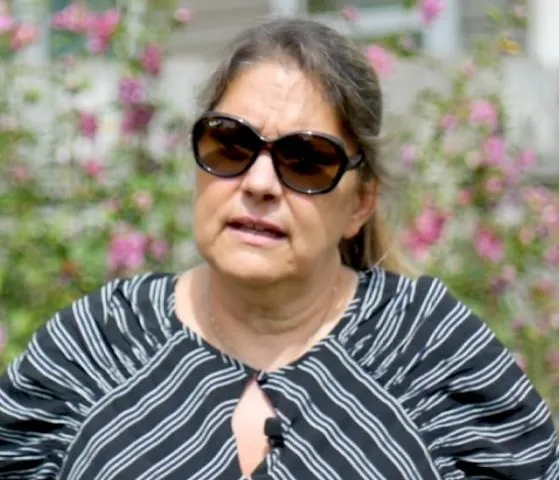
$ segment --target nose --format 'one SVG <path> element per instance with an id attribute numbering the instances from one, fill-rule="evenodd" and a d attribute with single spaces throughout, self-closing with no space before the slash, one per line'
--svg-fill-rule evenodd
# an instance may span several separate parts
<path id="1" fill-rule="evenodd" d="M 262 152 L 258 157 L 250 168 L 243 177 L 241 186 L 243 191 L 248 195 L 260 200 L 269 200 L 277 197 L 281 194 L 282 188 L 279 180 L 276 174 L 271 156 L 268 152 Z"/>

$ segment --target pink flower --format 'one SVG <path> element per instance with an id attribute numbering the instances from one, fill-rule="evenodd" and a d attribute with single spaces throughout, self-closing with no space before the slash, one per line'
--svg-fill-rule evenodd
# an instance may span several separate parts
<path id="1" fill-rule="evenodd" d="M 503 266 L 502 272 L 501 274 L 502 278 L 510 284 L 514 282 L 517 278 L 517 270 L 515 266 L 511 264 L 508 264 Z"/>
<path id="2" fill-rule="evenodd" d="M 154 115 L 155 109 L 153 105 L 145 104 L 133 104 L 135 105 L 130 105 L 124 110 L 122 124 L 122 131 L 126 134 L 130 134 L 142 132 L 145 132 L 151 121 Z"/>
<path id="3" fill-rule="evenodd" d="M 470 121 L 475 125 L 488 127 L 491 131 L 495 129 L 498 123 L 498 114 L 494 105 L 486 100 L 474 100 L 470 106 Z"/>
<path id="4" fill-rule="evenodd" d="M 342 15 L 344 19 L 350 23 L 355 23 L 358 21 L 359 17 L 359 13 L 355 6 L 350 5 L 346 5 L 342 10 Z"/>
<path id="5" fill-rule="evenodd" d="M 31 44 L 32 44 L 36 37 L 38 32 L 36 27 L 33 24 L 23 23 L 18 25 L 13 32 L 10 42 L 11 48 L 14 50 L 19 50 L 25 48 Z"/>
<path id="6" fill-rule="evenodd" d="M 10 171 L 12 179 L 16 182 L 22 184 L 29 182 L 31 178 L 31 174 L 28 167 L 22 164 L 16 164 L 11 167 L 11 171 Z"/>
<path id="7" fill-rule="evenodd" d="M 505 176 L 504 181 L 510 186 L 517 184 L 521 178 L 521 171 L 519 166 L 512 162 L 508 161 L 500 167 Z"/>
<path id="8" fill-rule="evenodd" d="M 521 195 L 523 199 L 530 208 L 534 210 L 539 211 L 546 205 L 552 201 L 552 197 L 549 191 L 545 187 L 537 186 L 531 186 L 522 188 Z"/>
<path id="9" fill-rule="evenodd" d="M 87 37 L 86 47 L 87 51 L 91 53 L 96 55 L 105 53 L 108 49 L 110 45 L 110 38 L 91 35 Z"/>
<path id="10" fill-rule="evenodd" d="M 550 267 L 559 267 L 559 245 L 554 245 L 545 252 L 545 260 Z"/>
<path id="11" fill-rule="evenodd" d="M 85 161 L 82 165 L 82 169 L 85 175 L 97 181 L 99 181 L 103 173 L 104 169 L 102 162 L 94 158 L 90 158 Z"/>
<path id="12" fill-rule="evenodd" d="M 511 326 L 513 330 L 519 330 L 523 328 L 528 325 L 528 324 L 525 317 L 523 316 L 516 316 L 518 317 L 514 317 L 511 321 Z"/>
<path id="13" fill-rule="evenodd" d="M 533 150 L 528 148 L 524 148 L 519 154 L 517 158 L 517 162 L 520 169 L 524 172 L 531 170 L 535 166 L 536 162 L 536 156 Z"/>
<path id="14" fill-rule="evenodd" d="M 55 29 L 67 31 L 74 33 L 84 33 L 88 26 L 89 19 L 87 9 L 85 6 L 79 3 L 72 3 L 52 16 L 51 26 Z"/>
<path id="15" fill-rule="evenodd" d="M 492 231 L 485 229 L 481 229 L 477 232 L 474 244 L 477 255 L 494 263 L 501 261 L 504 257 L 504 247 L 500 238 Z"/>
<path id="16" fill-rule="evenodd" d="M 116 31 L 120 22 L 120 12 L 116 9 L 109 9 L 105 11 L 97 13 L 94 12 L 90 12 L 87 17 L 87 29 L 90 35 L 97 37 L 110 38 Z"/>
<path id="17" fill-rule="evenodd" d="M 425 260 L 429 252 L 432 245 L 428 242 L 424 240 L 419 232 L 416 229 L 412 228 L 404 235 L 403 242 L 405 246 L 417 260 Z"/>
<path id="18" fill-rule="evenodd" d="M 420 12 L 422 20 L 425 24 L 429 24 L 433 23 L 440 14 L 444 7 L 444 0 L 420 0 L 419 4 Z"/>
<path id="19" fill-rule="evenodd" d="M 108 260 L 108 267 L 111 272 L 116 272 L 122 269 L 138 269 L 144 264 L 147 244 L 147 237 L 141 232 L 130 229 L 115 234 L 109 243 Z"/>
<path id="20" fill-rule="evenodd" d="M 417 152 L 415 146 L 410 144 L 402 146 L 401 153 L 402 157 L 405 167 L 411 168 L 417 159 Z"/>
<path id="21" fill-rule="evenodd" d="M 153 198 L 149 192 L 141 191 L 142 192 L 137 192 L 133 195 L 132 200 L 137 209 L 142 212 L 146 212 L 150 210 L 153 204 Z"/>
<path id="22" fill-rule="evenodd" d="M 553 204 L 551 203 L 544 206 L 541 211 L 541 220 L 544 225 L 550 228 L 554 229 L 559 227 L 559 204 Z"/>
<path id="23" fill-rule="evenodd" d="M 104 202 L 104 207 L 106 211 L 112 214 L 117 213 L 120 209 L 122 205 L 120 200 L 114 199 L 109 199 Z"/>
<path id="24" fill-rule="evenodd" d="M 503 192 L 505 185 L 503 178 L 495 175 L 491 175 L 485 182 L 484 187 L 487 193 L 494 195 L 498 194 Z"/>
<path id="25" fill-rule="evenodd" d="M 98 13 L 89 12 L 87 19 L 87 31 L 88 33 L 87 48 L 91 53 L 98 54 L 103 53 L 109 48 L 112 37 L 119 25 L 120 21 L 120 12 L 116 9 L 111 9 Z"/>
<path id="26" fill-rule="evenodd" d="M 127 105 L 139 103 L 145 101 L 147 95 L 145 87 L 143 83 L 137 77 L 128 76 L 121 79 L 119 86 L 119 100 L 122 104 Z"/>
<path id="27" fill-rule="evenodd" d="M 443 132 L 447 132 L 455 128 L 458 122 L 456 115 L 450 114 L 444 114 L 440 121 L 440 126 L 443 131 Z"/>
<path id="28" fill-rule="evenodd" d="M 175 10 L 173 17 L 175 21 L 183 25 L 189 23 L 193 18 L 193 12 L 189 9 L 184 7 L 180 7 Z"/>
<path id="29" fill-rule="evenodd" d="M 144 71 L 149 74 L 153 76 L 158 76 L 161 70 L 162 54 L 160 46 L 152 43 L 145 46 L 140 58 L 140 62 Z"/>
<path id="30" fill-rule="evenodd" d="M 548 278 L 544 278 L 535 282 L 532 286 L 532 292 L 537 296 L 541 297 L 552 298 L 554 295 L 556 287 L 554 282 Z"/>
<path id="31" fill-rule="evenodd" d="M 92 53 L 98 54 L 103 53 L 108 49 L 112 36 L 116 31 L 120 22 L 120 12 L 116 9 L 109 9 L 103 12 L 92 12 L 88 11 L 86 6 L 79 3 L 73 3 L 68 6 L 54 15 L 52 19 L 52 24 L 53 28 L 71 32 L 77 34 L 87 34 L 87 49 Z"/>
<path id="32" fill-rule="evenodd" d="M 155 260 L 160 261 L 164 259 L 167 254 L 169 249 L 167 244 L 164 240 L 160 239 L 152 239 L 149 245 L 149 251 Z"/>
<path id="33" fill-rule="evenodd" d="M 486 163 L 491 166 L 503 166 L 507 159 L 507 146 L 505 141 L 503 137 L 494 135 L 486 139 L 483 148 Z"/>
<path id="34" fill-rule="evenodd" d="M 464 188 L 464 189 L 459 190 L 457 194 L 457 203 L 462 206 L 467 206 L 471 205 L 473 200 L 473 196 L 470 190 Z"/>
<path id="35" fill-rule="evenodd" d="M 0 14 L 0 33 L 8 32 L 12 30 L 14 27 L 14 21 L 12 17 L 8 15 L 4 14 Z"/>
<path id="36" fill-rule="evenodd" d="M 448 214 L 439 210 L 432 205 L 428 204 L 423 211 L 416 218 L 413 224 L 404 237 L 404 243 L 410 250 L 415 257 L 419 259 L 424 259 L 433 245 L 437 243 L 440 239 L 449 216 Z"/>
<path id="37" fill-rule="evenodd" d="M 78 127 L 80 134 L 86 138 L 94 139 L 97 133 L 98 129 L 98 122 L 97 117 L 93 114 L 86 112 L 78 112 Z"/>
<path id="38" fill-rule="evenodd" d="M 378 45 L 371 45 L 365 48 L 365 55 L 370 64 L 380 78 L 384 78 L 388 76 L 393 72 L 394 66 L 394 61 L 392 55 L 384 48 Z"/>
<path id="39" fill-rule="evenodd" d="M 432 205 L 428 205 L 416 219 L 415 224 L 416 229 L 421 235 L 424 240 L 432 244 L 437 243 L 442 234 L 445 225 L 448 218 L 448 214 L 442 212 Z"/>

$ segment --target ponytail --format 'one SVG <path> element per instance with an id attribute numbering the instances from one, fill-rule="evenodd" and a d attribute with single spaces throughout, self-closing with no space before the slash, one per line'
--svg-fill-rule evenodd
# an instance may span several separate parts
<path id="1" fill-rule="evenodd" d="M 349 239 L 342 240 L 340 244 L 340 252 L 343 264 L 355 270 L 369 269 L 375 266 L 379 266 L 391 272 L 415 277 L 418 273 L 416 269 L 407 262 L 397 241 L 391 233 L 385 221 L 376 209 L 373 214 L 359 231 L 357 235 Z"/>

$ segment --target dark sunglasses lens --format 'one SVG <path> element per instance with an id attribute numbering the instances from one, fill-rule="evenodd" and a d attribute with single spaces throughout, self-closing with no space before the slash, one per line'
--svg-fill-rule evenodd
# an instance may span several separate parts
<path id="1" fill-rule="evenodd" d="M 193 130 L 194 151 L 198 162 L 202 167 L 210 172 L 220 176 L 233 176 L 241 174 L 249 164 L 258 148 L 259 139 L 248 127 L 237 120 L 223 117 L 208 117 L 198 121 Z"/>
<path id="2" fill-rule="evenodd" d="M 283 138 L 275 145 L 274 154 L 278 164 L 278 171 L 281 178 L 286 185 L 299 191 L 314 192 L 329 189 L 337 179 L 344 163 L 345 154 L 339 146 L 325 138 L 314 135 L 295 134 Z"/>

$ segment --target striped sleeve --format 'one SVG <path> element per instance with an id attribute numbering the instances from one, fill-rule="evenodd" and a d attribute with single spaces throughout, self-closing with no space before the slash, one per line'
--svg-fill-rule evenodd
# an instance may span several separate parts
<path id="1" fill-rule="evenodd" d="M 133 344 L 124 331 L 119 331 L 117 321 L 111 323 L 114 333 L 103 322 L 110 316 L 115 317 L 118 312 L 117 282 L 111 282 L 95 293 L 82 298 L 58 313 L 37 331 L 24 353 L 9 365 L 6 371 L 0 378 L 0 478 L 4 480 L 27 479 L 55 479 L 65 457 L 67 450 L 83 421 L 96 403 L 125 379 L 137 364 L 141 363 L 138 346 Z"/>
<path id="2" fill-rule="evenodd" d="M 99 394 L 98 390 L 81 366 L 71 360 L 64 350 L 75 347 L 71 343 L 74 335 L 70 311 L 62 311 L 39 330 L 25 352 L 10 364 L 6 372 L 0 379 L 0 479 L 46 479 L 55 478 L 65 452 L 79 426 L 84 413 Z"/>
<path id="3" fill-rule="evenodd" d="M 455 299 L 439 281 L 424 277 L 418 281 L 415 297 L 423 300 L 415 306 L 415 316 L 425 318 L 430 333 L 414 364 L 413 379 L 404 400 L 414 404 L 412 414 L 441 472 L 446 472 L 445 479 L 466 478 L 471 479 L 555 480 L 559 478 L 559 456 L 556 433 L 548 407 L 516 363 L 509 351 L 496 339 L 491 330 L 464 305 Z"/>

